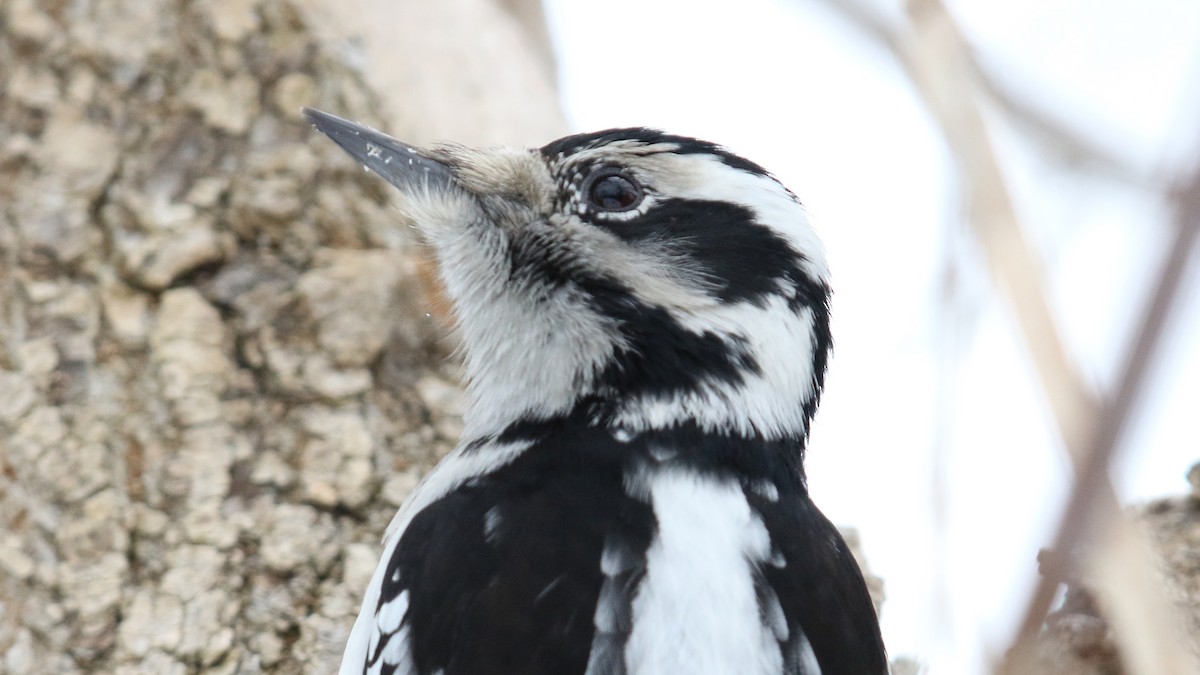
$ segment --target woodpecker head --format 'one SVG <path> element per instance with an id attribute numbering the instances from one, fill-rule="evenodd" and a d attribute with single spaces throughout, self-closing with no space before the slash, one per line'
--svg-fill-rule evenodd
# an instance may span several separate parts
<path id="1" fill-rule="evenodd" d="M 461 329 L 469 379 L 467 439 L 498 434 L 513 425 L 581 413 L 591 422 L 624 435 L 691 424 L 709 432 L 802 442 L 818 400 L 830 345 L 828 271 L 821 246 L 797 198 L 762 168 L 710 143 L 636 127 L 566 137 L 538 149 L 473 149 L 449 144 L 420 150 L 363 126 L 309 109 L 307 119 L 359 161 L 401 190 L 400 206 L 433 247 Z"/>

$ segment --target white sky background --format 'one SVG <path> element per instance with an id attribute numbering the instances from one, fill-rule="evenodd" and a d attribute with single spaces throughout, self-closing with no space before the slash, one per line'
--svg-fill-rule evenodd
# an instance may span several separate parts
<path id="1" fill-rule="evenodd" d="M 827 246 L 834 275 L 835 352 L 807 463 L 814 498 L 833 521 L 859 527 L 872 567 L 887 583 L 883 628 L 892 655 L 915 655 L 936 675 L 983 673 L 986 657 L 1005 647 L 1034 578 L 1036 550 L 1047 543 L 1069 478 L 1063 450 L 1003 298 L 995 296 L 966 231 L 952 165 L 926 112 L 886 54 L 813 0 L 746 0 L 736 3 L 654 0 L 548 1 L 567 113 L 577 131 L 623 126 L 653 126 L 722 143 L 771 170 L 806 203 Z M 987 61 L 1011 84 L 1145 171 L 1182 164 L 1194 153 L 1200 125 L 1200 3 L 1190 0 L 1012 0 L 997 2 L 959 0 L 950 6 Z M 1061 328 L 1081 368 L 1098 385 L 1112 383 L 1165 240 L 1169 215 L 1155 195 L 1110 179 L 1072 175 L 1048 162 L 1013 130 L 994 128 L 1021 216 L 1045 259 Z M 1200 409 L 1200 295 L 1192 292 L 1169 332 L 1169 358 L 1155 370 L 1155 383 L 1134 424 L 1114 479 L 1127 501 L 1183 492 L 1187 467 L 1200 456 L 1195 419 Z M 949 302 L 942 299 L 948 258 L 960 280 Z"/>

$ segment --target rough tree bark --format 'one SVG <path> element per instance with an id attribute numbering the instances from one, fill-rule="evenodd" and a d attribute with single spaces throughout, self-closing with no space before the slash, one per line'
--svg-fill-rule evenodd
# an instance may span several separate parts
<path id="1" fill-rule="evenodd" d="M 428 313 L 429 288 L 420 251 L 392 209 L 385 189 L 300 121 L 300 106 L 312 105 L 383 126 L 402 138 L 537 143 L 561 132 L 548 47 L 536 0 L 477 0 L 334 3 L 299 0 L 0 0 L 0 671 L 11 673 L 333 673 L 389 518 L 419 476 L 458 435 L 456 376 L 444 366 L 445 332 Z"/>
<path id="2" fill-rule="evenodd" d="M 1050 614 L 1036 646 L 1036 661 L 1032 675 L 1122 675 L 1135 672 L 1121 650 L 1114 626 L 1120 623 L 1105 604 L 1102 597 L 1094 592 L 1095 585 L 1083 569 L 1068 583 L 1065 601 Z M 1168 597 L 1178 606 L 1187 623 L 1181 627 L 1179 636 L 1193 655 L 1200 654 L 1200 514 L 1200 463 L 1189 470 L 1190 494 L 1157 500 L 1133 508 L 1131 512 L 1147 530 L 1152 547 L 1160 558 L 1160 569 Z"/>

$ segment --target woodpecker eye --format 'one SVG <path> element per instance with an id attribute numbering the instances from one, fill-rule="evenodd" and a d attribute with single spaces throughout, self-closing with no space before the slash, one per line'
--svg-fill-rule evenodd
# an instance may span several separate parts
<path id="1" fill-rule="evenodd" d="M 628 177 L 609 169 L 596 174 L 588 182 L 586 188 L 587 199 L 590 205 L 600 210 L 610 212 L 617 212 L 626 211 L 634 208 L 642 201 L 643 191 L 635 182 Z"/>

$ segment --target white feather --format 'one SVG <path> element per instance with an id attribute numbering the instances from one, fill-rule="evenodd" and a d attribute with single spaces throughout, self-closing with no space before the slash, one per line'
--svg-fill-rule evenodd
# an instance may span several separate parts
<path id="1" fill-rule="evenodd" d="M 822 671 L 816 657 L 810 642 L 805 635 L 801 634 L 796 644 L 797 660 L 802 666 L 801 672 L 805 675 L 821 675 Z"/>
<path id="2" fill-rule="evenodd" d="M 496 431 L 517 419 L 544 419 L 567 411 L 621 341 L 613 320 L 592 308 L 580 290 L 573 285 L 555 286 L 533 280 L 515 278 L 507 250 L 510 234 L 503 225 L 485 219 L 476 202 L 454 192 L 426 194 L 409 199 L 404 206 L 437 251 L 440 274 L 455 305 L 466 358 L 469 403 L 464 421 L 466 439 Z M 533 222 L 523 227 L 553 227 L 547 222 Z"/>
<path id="3" fill-rule="evenodd" d="M 762 624 L 751 565 L 768 557 L 771 545 L 764 524 L 751 510 L 737 483 L 704 478 L 685 471 L 669 470 L 653 473 L 648 479 L 651 501 L 658 524 L 657 534 L 647 553 L 647 572 L 633 602 L 633 628 L 625 650 L 630 675 L 657 675 L 663 673 L 688 673 L 692 675 L 773 675 L 782 671 L 782 653 L 770 628 Z"/>
<path id="4" fill-rule="evenodd" d="M 380 658 L 369 672 L 369 675 L 375 675 L 383 672 L 384 665 L 390 665 L 395 667 L 394 675 L 417 675 L 416 666 L 412 659 L 409 635 L 409 629 L 407 626 L 391 637 L 381 653 Z"/>
<path id="5" fill-rule="evenodd" d="M 612 425 L 639 431 L 666 427 L 690 419 L 708 431 L 733 431 L 744 434 L 756 432 L 769 439 L 803 433 L 807 424 L 802 404 L 814 396 L 811 354 L 815 347 L 811 309 L 791 312 L 784 297 L 774 296 L 762 308 L 745 302 L 715 308 L 701 315 L 674 315 L 685 327 L 698 333 L 706 331 L 740 337 L 745 341 L 747 351 L 759 362 L 761 373 L 744 373 L 744 381 L 736 385 L 715 381 L 702 383 L 698 390 L 667 396 L 649 396 L 631 399 L 622 406 Z"/>
<path id="6" fill-rule="evenodd" d="M 381 637 L 375 625 L 375 611 L 381 592 L 383 576 L 387 568 L 381 563 L 377 568 L 367 589 L 357 618 L 353 626 L 344 651 L 338 675 L 363 675 L 368 656 L 374 653 Z"/>
<path id="7" fill-rule="evenodd" d="M 633 173 L 666 197 L 727 202 L 744 206 L 754 212 L 756 221 L 769 227 L 787 240 L 806 259 L 802 266 L 814 280 L 828 284 L 830 274 L 823 245 L 811 224 L 806 210 L 796 198 L 774 178 L 745 171 L 728 165 L 720 157 L 698 153 L 675 153 L 671 143 L 638 147 L 638 142 L 613 143 L 574 155 L 571 161 L 610 162 L 619 165 L 630 165 Z M 639 156 L 635 162 L 630 161 L 630 150 Z"/>
<path id="8" fill-rule="evenodd" d="M 448 494 L 469 479 L 488 474 L 510 462 L 530 446 L 529 442 L 520 441 L 509 443 L 487 443 L 469 450 L 462 444 L 448 455 L 430 471 L 404 502 L 391 521 L 384 536 L 385 548 L 383 560 L 388 560 L 400 535 L 415 515 L 434 502 Z"/>
<path id="9" fill-rule="evenodd" d="M 391 600 L 381 606 L 376 614 L 376 626 L 379 632 L 386 634 L 395 633 L 400 627 L 407 614 L 409 603 L 409 595 L 407 589 Z"/>
<path id="10" fill-rule="evenodd" d="M 526 442 L 501 444 L 485 444 L 468 452 L 461 446 L 449 455 L 430 472 L 410 495 L 393 518 L 384 537 L 384 551 L 365 593 L 360 609 L 344 651 L 339 675 L 361 675 L 368 655 L 373 652 L 380 638 L 380 625 L 392 626 L 407 610 L 407 591 L 381 609 L 381 613 L 390 606 L 395 610 L 387 617 L 379 617 L 376 613 L 389 563 L 404 531 L 415 515 L 469 479 L 488 473 L 512 460 L 529 446 Z M 399 649 L 396 635 L 384 648 L 390 650 Z M 403 612 L 398 611 L 402 605 L 392 605 L 404 596 Z M 404 644 L 408 642 L 406 628 Z"/>
<path id="11" fill-rule="evenodd" d="M 793 248 L 806 258 L 801 267 L 815 280 L 828 284 L 830 275 L 823 244 L 811 224 L 806 210 L 800 202 L 773 178 L 732 169 L 719 159 L 708 155 L 687 155 L 674 157 L 684 160 L 672 175 L 679 177 L 674 194 L 686 198 L 724 201 L 749 207 L 756 215 L 756 221 L 769 227 L 789 241 Z"/>

